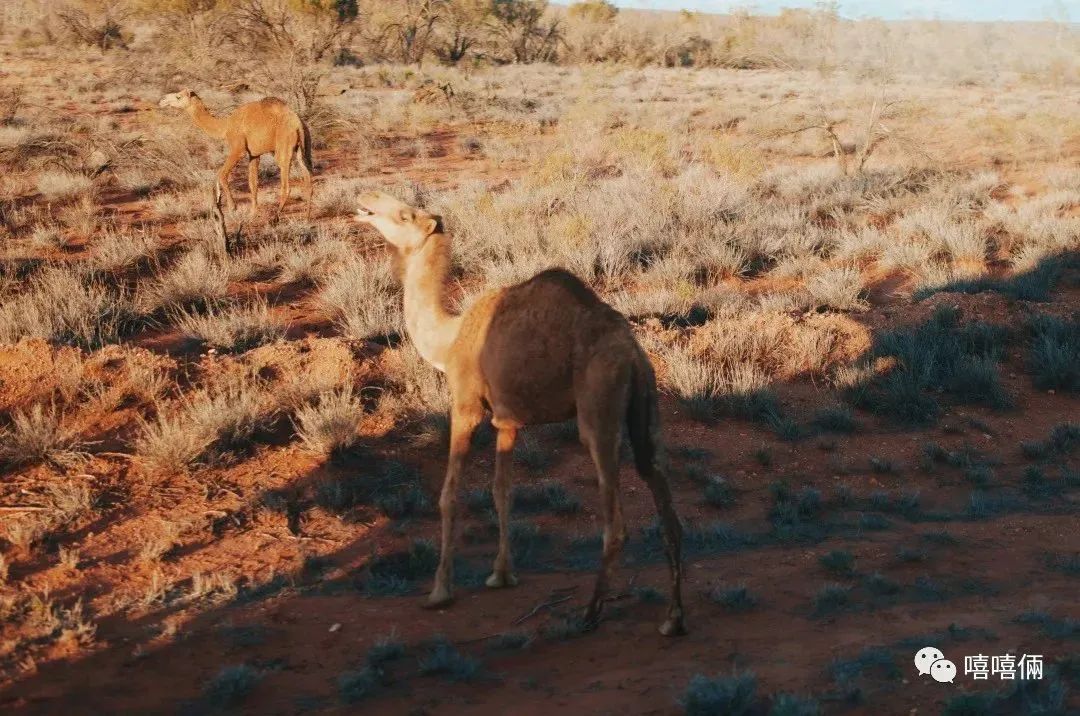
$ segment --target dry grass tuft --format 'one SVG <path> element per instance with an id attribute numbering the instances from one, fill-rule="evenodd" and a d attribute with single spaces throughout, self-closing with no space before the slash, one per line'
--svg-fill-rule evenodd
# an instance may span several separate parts
<path id="1" fill-rule="evenodd" d="M 202 248 L 197 248 L 186 254 L 167 271 L 161 274 L 143 291 L 137 297 L 136 303 L 143 312 L 148 313 L 162 309 L 178 309 L 205 308 L 220 302 L 226 297 L 230 278 L 228 268 Z"/>
<path id="2" fill-rule="evenodd" d="M 362 403 L 350 388 L 342 388 L 334 391 L 322 393 L 313 403 L 301 407 L 295 412 L 294 425 L 297 434 L 308 448 L 315 452 L 327 455 L 347 449 L 357 442 L 357 428 L 364 411 Z"/>
<path id="3" fill-rule="evenodd" d="M 864 279 L 860 271 L 853 267 L 842 267 L 827 270 L 812 276 L 807 282 L 806 287 L 814 307 L 831 309 L 839 311 L 861 311 L 867 308 L 868 304 L 862 296 L 864 289 Z"/>
<path id="4" fill-rule="evenodd" d="M 371 339 L 390 334 L 400 333 L 402 329 L 401 301 L 389 261 L 385 258 L 351 261 L 331 275 L 322 285 L 318 298 L 346 337 L 357 339 Z"/>
<path id="5" fill-rule="evenodd" d="M 106 231 L 96 241 L 89 263 L 93 270 L 103 273 L 115 273 L 134 269 L 147 262 L 156 252 L 158 243 L 155 237 L 144 231 Z"/>
<path id="6" fill-rule="evenodd" d="M 77 272 L 59 268 L 49 269 L 34 277 L 27 290 L 20 294 L 0 299 L 0 342 L 14 343 L 23 338 L 38 337 L 55 343 L 73 345 L 92 349 L 115 341 L 132 316 L 131 304 L 126 294 L 95 279 L 82 277 Z"/>
<path id="7" fill-rule="evenodd" d="M 233 378 L 220 385 L 181 398 L 172 405 L 159 405 L 157 417 L 153 421 L 142 420 L 140 434 L 135 443 L 136 452 L 150 467 L 169 472 L 179 471 L 202 463 L 227 461 L 238 452 L 249 447 L 252 434 L 272 418 L 274 411 L 273 402 L 260 384 L 249 379 Z"/>
<path id="8" fill-rule="evenodd" d="M 37 403 L 25 411 L 17 411 L 13 414 L 11 427 L 0 431 L 0 459 L 13 465 L 43 462 L 50 462 L 60 465 L 70 464 L 79 457 L 77 435 L 62 425 L 62 416 L 55 406 Z"/>
<path id="9" fill-rule="evenodd" d="M 174 314 L 172 320 L 179 330 L 186 338 L 224 351 L 238 352 L 279 340 L 286 331 L 280 320 L 272 315 L 265 299 L 259 298 L 247 304 L 216 309 L 210 308 L 204 313 L 197 313 L 180 310 Z"/>
<path id="10" fill-rule="evenodd" d="M 93 187 L 93 181 L 84 175 L 62 170 L 48 169 L 38 175 L 37 184 L 37 190 L 47 201 L 56 201 L 84 195 L 91 191 Z"/>
<path id="11" fill-rule="evenodd" d="M 147 529 L 140 531 L 139 536 L 140 543 L 138 553 L 140 561 L 151 563 L 156 563 L 160 561 L 181 544 L 181 539 L 183 532 L 182 526 L 175 521 L 159 518 L 155 523 L 152 529 Z"/>

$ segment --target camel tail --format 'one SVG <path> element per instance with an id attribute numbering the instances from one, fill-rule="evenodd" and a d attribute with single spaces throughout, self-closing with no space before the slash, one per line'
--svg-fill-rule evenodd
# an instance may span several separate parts
<path id="1" fill-rule="evenodd" d="M 649 482 L 654 475 L 662 476 L 665 471 L 665 457 L 660 427 L 657 392 L 654 374 L 647 358 L 643 356 L 634 369 L 627 412 L 627 426 L 636 468 L 642 478 Z"/>
<path id="2" fill-rule="evenodd" d="M 308 172 L 313 174 L 313 165 L 311 149 L 311 141 L 310 132 L 305 122 L 301 122 L 298 134 L 299 151 L 298 153 Z"/>

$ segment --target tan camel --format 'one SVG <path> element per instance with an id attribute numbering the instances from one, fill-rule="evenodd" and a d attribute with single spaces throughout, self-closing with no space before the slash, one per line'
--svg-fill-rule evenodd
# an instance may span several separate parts
<path id="1" fill-rule="evenodd" d="M 499 545 L 488 587 L 514 586 L 509 541 L 511 463 L 517 431 L 523 426 L 577 419 L 581 440 L 588 449 L 598 474 L 604 524 L 602 562 L 594 591 L 585 614 L 586 624 L 595 625 L 626 535 L 618 490 L 620 427 L 626 423 L 638 472 L 651 490 L 659 515 L 671 579 L 671 598 L 667 617 L 659 630 L 667 636 L 685 633 L 681 595 L 681 528 L 665 477 L 654 371 L 624 317 L 603 302 L 574 275 L 559 269 L 545 271 L 522 283 L 483 294 L 464 314 L 454 315 L 445 310 L 445 289 L 451 241 L 443 232 L 440 217 L 413 208 L 382 192 L 359 196 L 356 221 L 376 227 L 394 251 L 403 284 L 405 327 L 421 356 L 446 374 L 451 394 L 451 429 L 449 461 L 439 503 L 442 521 L 440 561 L 427 605 L 436 608 L 452 601 L 453 542 L 458 482 L 474 431 L 488 409 L 498 436 L 493 495 L 499 523 Z"/>
<path id="2" fill-rule="evenodd" d="M 280 176 L 279 212 L 283 209 L 289 197 L 292 160 L 296 154 L 303 175 L 308 216 L 310 217 L 312 190 L 312 169 L 310 134 L 306 125 L 282 100 L 271 97 L 242 105 L 225 118 L 214 117 L 207 109 L 201 98 L 190 89 L 186 89 L 164 96 L 159 103 L 162 108 L 178 108 L 187 112 L 198 127 L 211 136 L 225 141 L 227 146 L 227 158 L 216 176 L 230 211 L 235 207 L 229 184 L 229 178 L 236 164 L 246 155 L 248 162 L 248 180 L 251 197 L 250 212 L 253 217 L 257 211 L 258 179 L 258 165 L 261 155 L 273 152 Z"/>

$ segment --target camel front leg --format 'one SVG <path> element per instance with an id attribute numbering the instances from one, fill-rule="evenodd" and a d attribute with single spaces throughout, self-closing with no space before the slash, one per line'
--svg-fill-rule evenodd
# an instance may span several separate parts
<path id="1" fill-rule="evenodd" d="M 494 503 L 498 517 L 499 535 L 498 551 L 494 564 L 493 572 L 486 581 L 486 587 L 497 588 L 516 586 L 518 580 L 512 572 L 509 527 L 511 508 L 511 491 L 513 450 L 517 431 L 515 427 L 498 427 L 495 476 L 493 492 Z"/>
<path id="2" fill-rule="evenodd" d="M 469 451 L 472 435 L 480 421 L 481 413 L 461 410 L 455 407 L 451 413 L 450 452 L 446 474 L 439 501 L 441 524 L 440 560 L 436 571 L 433 588 L 425 604 L 427 608 L 435 608 L 447 605 L 453 600 L 453 557 L 458 481 Z"/>
<path id="3" fill-rule="evenodd" d="M 230 177 L 236 165 L 240 160 L 244 153 L 244 147 L 242 145 L 230 147 L 225 161 L 217 176 L 218 182 L 226 201 L 226 206 L 229 211 L 235 210 L 235 205 L 229 183 Z"/>
<path id="4" fill-rule="evenodd" d="M 257 214 L 257 208 L 259 184 L 259 157 L 249 157 L 248 166 L 248 181 L 250 196 L 250 214 L 253 219 Z"/>

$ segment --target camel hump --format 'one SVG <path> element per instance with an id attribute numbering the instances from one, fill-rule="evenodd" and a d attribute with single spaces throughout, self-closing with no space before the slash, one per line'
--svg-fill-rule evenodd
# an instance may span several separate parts
<path id="1" fill-rule="evenodd" d="M 273 117 L 284 119 L 298 119 L 298 115 L 294 111 L 286 102 L 279 98 L 275 97 L 267 97 L 262 99 L 251 102 L 244 105 L 238 110 L 247 116 L 258 116 L 270 118 Z"/>
<path id="2" fill-rule="evenodd" d="M 551 296 L 562 294 L 565 298 L 567 294 L 578 303 L 586 305 L 606 305 L 585 282 L 571 272 L 561 268 L 551 268 L 541 272 L 508 290 L 518 291 L 536 296 L 545 294 Z"/>

